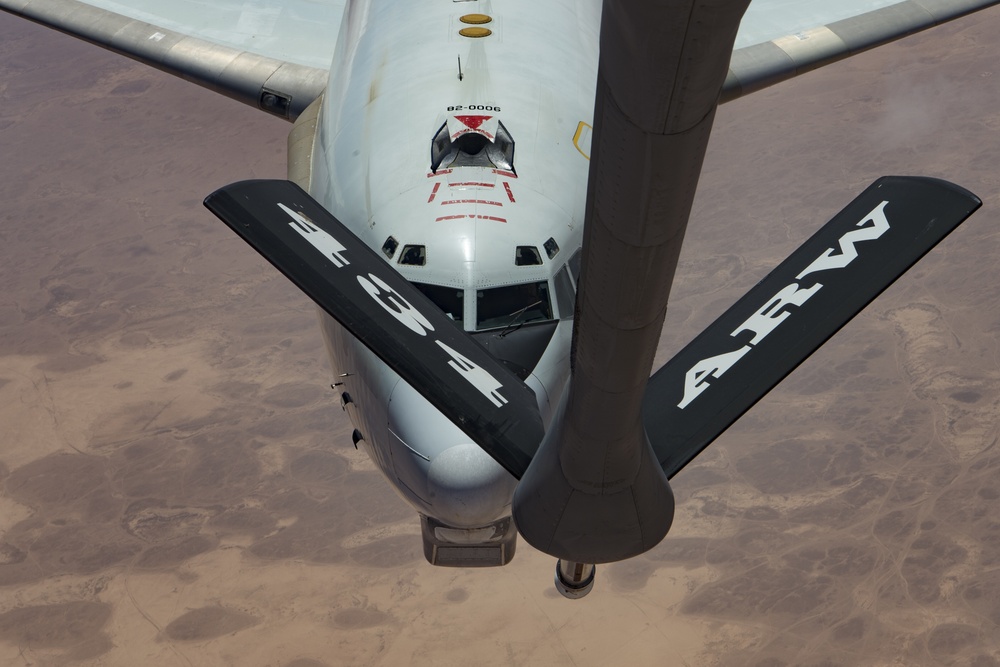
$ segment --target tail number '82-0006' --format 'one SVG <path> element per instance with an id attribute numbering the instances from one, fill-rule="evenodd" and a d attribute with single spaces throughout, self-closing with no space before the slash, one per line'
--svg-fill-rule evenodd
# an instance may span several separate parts
<path id="1" fill-rule="evenodd" d="M 385 281 L 372 273 L 356 276 L 360 287 L 380 306 L 408 330 L 417 335 L 424 336 L 436 330 L 428 319 Z M 348 267 L 351 263 L 345 255 L 346 248 L 330 234 L 316 226 L 308 218 L 279 202 L 279 207 L 293 219 L 288 225 L 293 229 L 338 269 Z M 509 401 L 498 392 L 503 385 L 489 373 L 435 337 L 434 341 L 450 358 L 447 364 L 497 408 L 501 407 Z"/>
<path id="2" fill-rule="evenodd" d="M 454 105 L 446 107 L 448 112 L 479 111 L 483 111 L 499 113 L 501 110 L 499 106 L 474 104 L 472 105 Z"/>

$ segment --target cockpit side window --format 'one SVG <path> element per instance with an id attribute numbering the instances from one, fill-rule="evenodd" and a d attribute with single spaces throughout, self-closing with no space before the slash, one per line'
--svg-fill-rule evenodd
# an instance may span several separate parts
<path id="1" fill-rule="evenodd" d="M 560 249 L 557 243 L 554 238 L 550 237 L 544 244 L 543 248 L 544 247 L 549 259 L 554 259 L 556 255 Z"/>
<path id="2" fill-rule="evenodd" d="M 542 264 L 542 259 L 537 247 L 533 246 L 517 246 L 515 249 L 515 266 L 533 266 Z"/>
<path id="3" fill-rule="evenodd" d="M 534 321 L 553 319 L 548 281 L 540 281 L 528 283 L 478 290 L 476 306 L 477 310 L 476 323 L 476 330 L 507 327 Z"/>
<path id="4" fill-rule="evenodd" d="M 423 266 L 426 264 L 426 247 L 423 245 L 405 245 L 398 260 L 400 264 L 408 265 Z"/>
<path id="5" fill-rule="evenodd" d="M 574 284 L 578 286 L 581 272 L 582 249 L 578 249 L 571 257 L 568 261 L 567 264 L 572 274 Z"/>
<path id="6" fill-rule="evenodd" d="M 556 300 L 560 319 L 573 319 L 575 314 L 575 291 L 569 273 L 568 267 L 564 265 L 556 275 L 554 279 L 554 288 L 556 296 Z"/>
<path id="7" fill-rule="evenodd" d="M 393 236 L 389 236 L 384 243 L 382 248 L 383 253 L 390 259 L 392 259 L 398 246 L 398 242 Z"/>
<path id="8" fill-rule="evenodd" d="M 514 172 L 514 141 L 502 122 L 498 122 L 497 132 L 492 142 L 485 135 L 475 132 L 468 132 L 451 141 L 447 121 L 439 129 L 432 140 L 431 155 L 431 171 L 436 173 L 439 168 L 450 168 L 466 166 L 492 168 Z"/>

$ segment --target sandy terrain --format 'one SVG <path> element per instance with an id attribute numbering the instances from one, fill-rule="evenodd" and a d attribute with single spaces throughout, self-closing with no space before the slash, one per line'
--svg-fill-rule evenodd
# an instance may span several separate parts
<path id="1" fill-rule="evenodd" d="M 558 665 L 1000 665 L 1000 460 L 996 448 L 1000 399 L 998 352 L 1000 77 L 996 72 L 1000 11 L 993 10 L 728 105 L 721 110 L 661 347 L 665 360 L 878 175 L 916 173 L 952 179 L 984 197 L 985 206 L 674 480 L 679 510 L 670 536 L 644 557 L 599 569 L 597 588 L 584 602 L 564 601 L 551 586 L 552 560 L 521 543 L 513 564 L 498 570 L 438 570 L 422 560 L 416 518 L 351 445 L 347 422 L 326 386 L 330 381 L 312 306 L 199 204 L 204 194 L 232 180 L 283 176 L 287 124 L 73 40 L 0 14 L 0 281 L 0 665 L 386 665 L 535 664 Z"/>

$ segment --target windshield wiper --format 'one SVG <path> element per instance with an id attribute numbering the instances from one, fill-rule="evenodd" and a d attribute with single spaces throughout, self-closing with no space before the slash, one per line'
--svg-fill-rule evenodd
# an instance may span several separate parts
<path id="1" fill-rule="evenodd" d="M 529 309 L 542 304 L 542 300 L 539 300 L 513 312 L 508 316 L 512 319 L 497 336 L 499 338 L 503 338 L 511 327 L 513 327 L 517 320 L 522 315 Z M 518 328 L 520 328 L 519 324 Z"/>

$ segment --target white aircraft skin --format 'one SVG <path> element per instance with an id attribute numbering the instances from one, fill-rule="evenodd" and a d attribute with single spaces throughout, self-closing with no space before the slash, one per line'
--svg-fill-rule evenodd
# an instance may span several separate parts
<path id="1" fill-rule="evenodd" d="M 526 382 L 534 391 L 546 427 L 568 383 L 573 295 L 558 294 L 554 279 L 581 246 L 588 171 L 589 136 L 597 68 L 601 2 L 571 0 L 537 3 L 524 0 L 410 3 L 387 0 L 358 0 L 349 4 L 343 21 L 314 148 L 310 194 L 376 251 L 391 235 L 400 245 L 426 245 L 426 266 L 399 265 L 402 252 L 397 250 L 391 264 L 409 281 L 464 289 L 464 329 L 475 330 L 477 294 L 489 287 L 548 281 L 554 316 L 560 321 L 544 354 Z M 360 444 L 393 486 L 416 511 L 455 528 L 473 529 L 510 515 L 515 479 L 329 316 L 321 313 L 323 332 L 340 391 L 350 396 L 347 412 L 364 439 Z M 487 117 L 477 130 L 495 132 L 499 120 L 515 140 L 514 171 L 478 166 L 430 169 L 432 139 L 445 121 L 453 137 L 476 130 L 455 116 Z M 488 38 L 462 37 L 460 16 L 472 13 L 489 15 Z M 537 247 L 544 262 L 539 266 L 514 266 L 515 245 Z M 551 259 L 542 247 L 551 237 L 560 249 Z"/>

